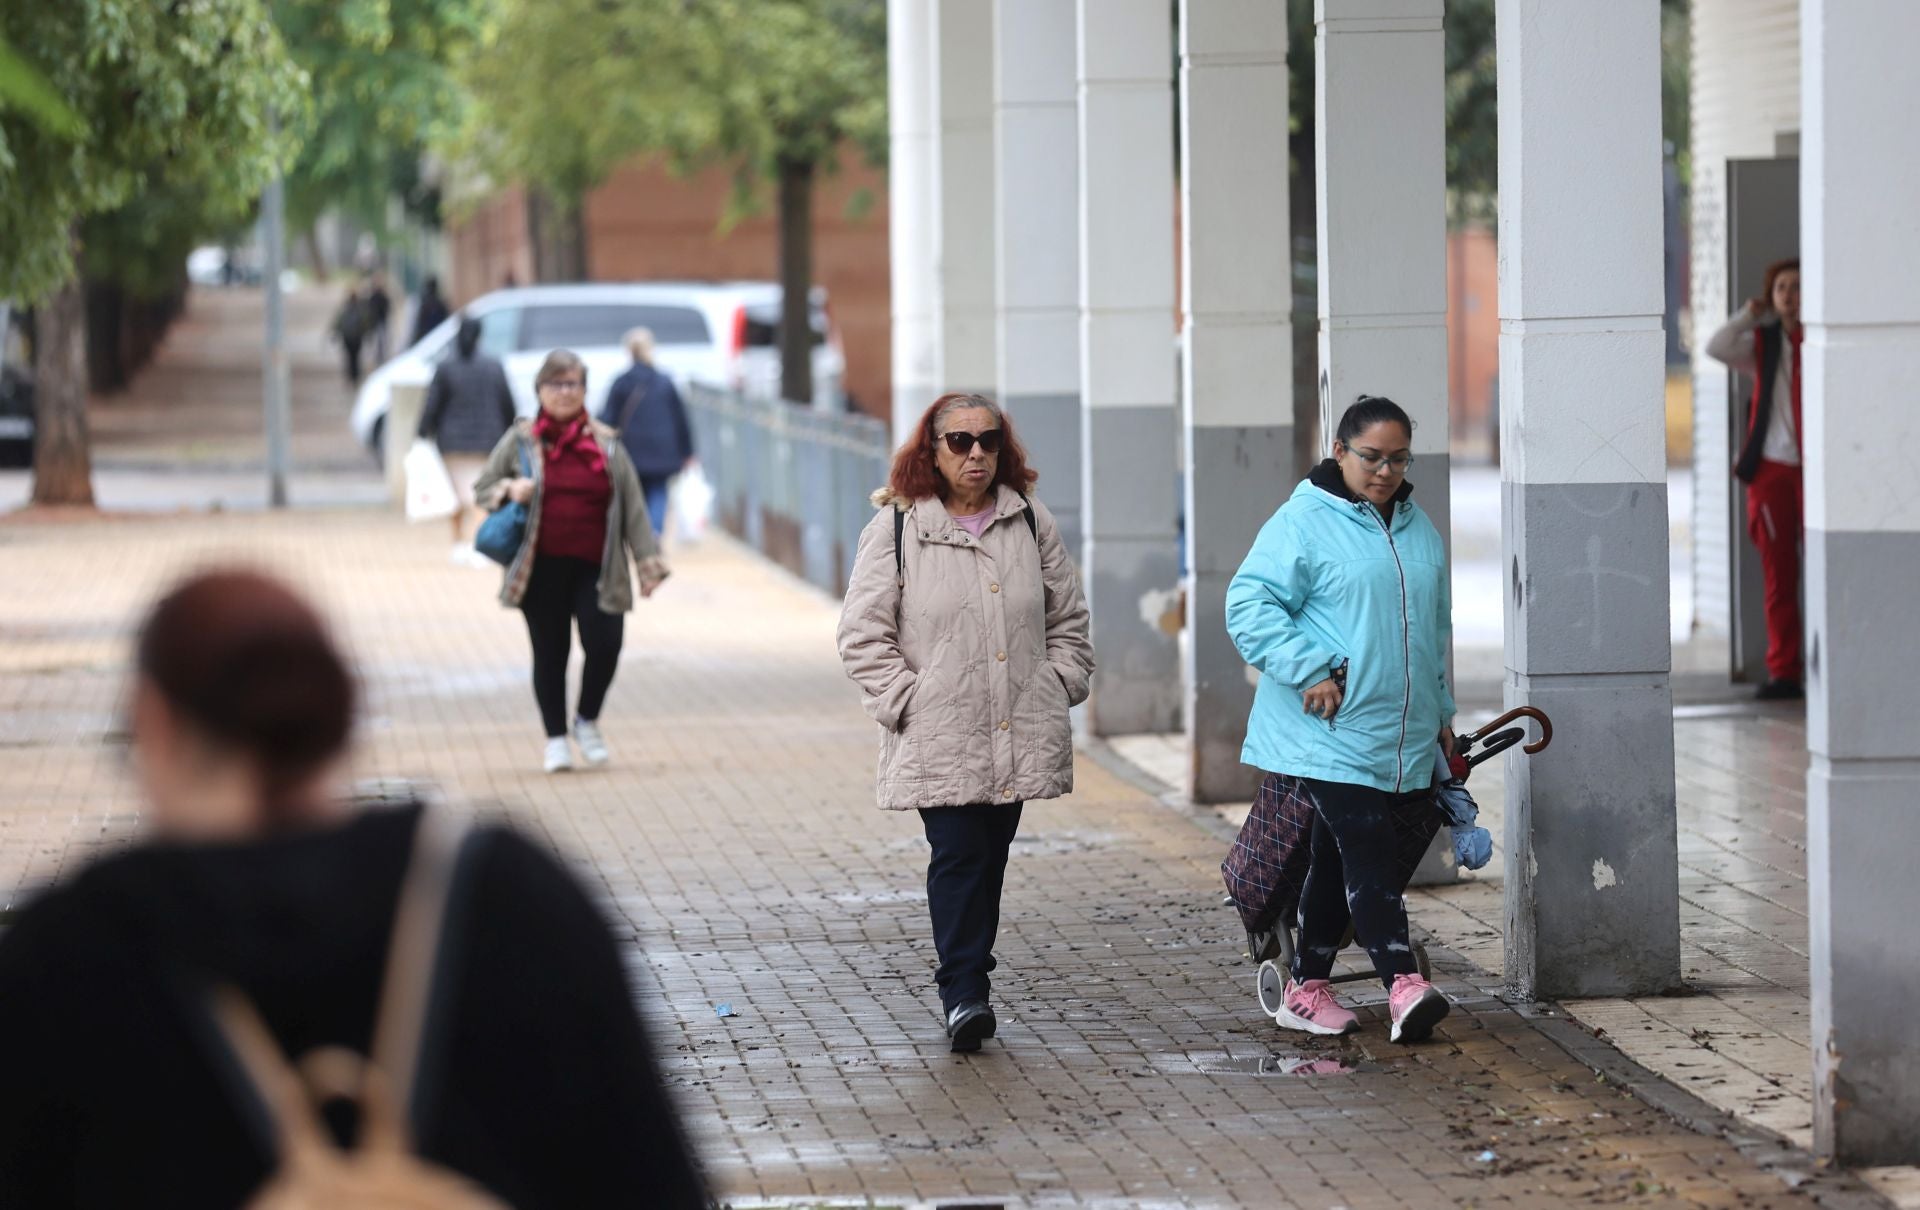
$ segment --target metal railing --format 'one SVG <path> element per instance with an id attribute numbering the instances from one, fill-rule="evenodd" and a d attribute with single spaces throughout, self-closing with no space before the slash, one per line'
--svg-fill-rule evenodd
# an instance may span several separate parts
<path id="1" fill-rule="evenodd" d="M 860 532 L 874 514 L 869 495 L 887 481 L 891 455 L 886 424 L 868 416 L 822 413 L 782 402 L 751 399 L 696 382 L 684 393 L 701 463 L 715 491 L 714 518 L 729 532 L 805 580 L 837 596 L 844 594 Z"/>

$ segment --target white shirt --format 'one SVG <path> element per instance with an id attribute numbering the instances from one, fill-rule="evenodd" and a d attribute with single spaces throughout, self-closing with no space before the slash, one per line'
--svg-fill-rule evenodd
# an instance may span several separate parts
<path id="1" fill-rule="evenodd" d="M 1793 342 L 1783 335 L 1781 361 L 1774 378 L 1769 422 L 1762 448 L 1762 456 L 1766 461 L 1799 466 L 1801 460 L 1792 404 L 1792 381 L 1797 369 Z M 1753 376 L 1759 373 L 1753 332 L 1762 322 L 1752 319 L 1743 307 L 1708 340 L 1706 353 L 1735 370 Z M 1777 326 L 1778 318 L 1771 316 L 1765 322 Z"/>

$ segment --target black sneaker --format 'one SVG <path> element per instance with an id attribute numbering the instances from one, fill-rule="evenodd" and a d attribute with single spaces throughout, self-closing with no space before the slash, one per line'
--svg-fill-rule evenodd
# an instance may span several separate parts
<path id="1" fill-rule="evenodd" d="M 979 1051 L 983 1040 L 995 1036 L 997 1022 L 991 1007 L 984 1001 L 967 1001 L 956 1006 L 947 1016 L 946 1027 L 953 1053 L 970 1053 Z"/>
<path id="2" fill-rule="evenodd" d="M 1802 700 L 1805 695 L 1801 682 L 1781 679 L 1770 679 L 1759 687 L 1755 694 L 1755 699 L 1762 701 L 1779 701 Z"/>

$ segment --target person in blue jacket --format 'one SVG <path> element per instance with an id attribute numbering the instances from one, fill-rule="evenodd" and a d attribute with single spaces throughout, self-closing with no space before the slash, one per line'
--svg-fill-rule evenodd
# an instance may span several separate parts
<path id="1" fill-rule="evenodd" d="M 1437 742 L 1451 752 L 1454 703 L 1444 679 L 1451 605 L 1444 545 L 1440 533 L 1411 497 L 1411 420 L 1400 406 L 1383 397 L 1363 396 L 1343 414 L 1330 457 L 1319 464 L 1264 526 L 1228 589 L 1225 621 L 1239 652 L 1261 674 L 1242 757 L 1245 763 L 1299 780 L 1315 805 L 1310 868 L 1302 893 L 1294 960 L 1277 1023 L 1316 1034 L 1343 1034 L 1359 1022 L 1333 995 L 1328 977 L 1349 921 L 1389 992 L 1392 1041 L 1423 1040 L 1448 1012 L 1448 1000 L 1417 972 L 1403 898 L 1406 874 L 1396 859 L 1395 811 L 1431 796 Z"/>
<path id="2" fill-rule="evenodd" d="M 611 383 L 599 418 L 618 431 L 638 474 L 656 537 L 660 535 L 668 509 L 669 481 L 694 461 L 695 455 L 690 425 L 683 402 L 672 379 L 654 365 L 654 336 L 649 328 L 634 328 L 622 338 L 635 363 Z"/>

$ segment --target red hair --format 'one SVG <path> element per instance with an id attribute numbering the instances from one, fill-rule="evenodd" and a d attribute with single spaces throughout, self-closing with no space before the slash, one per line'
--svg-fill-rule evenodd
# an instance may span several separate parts
<path id="1" fill-rule="evenodd" d="M 1039 474 L 1028 467 L 1024 448 L 1017 437 L 1010 418 L 998 405 L 981 395 L 951 393 L 940 396 L 929 406 L 895 454 L 889 478 L 889 487 L 898 498 L 913 501 L 936 496 L 945 501 L 950 488 L 937 466 L 934 447 L 937 420 L 949 412 L 973 408 L 988 410 L 996 419 L 1003 436 L 993 485 L 1007 485 L 1024 494 L 1029 493 Z"/>

